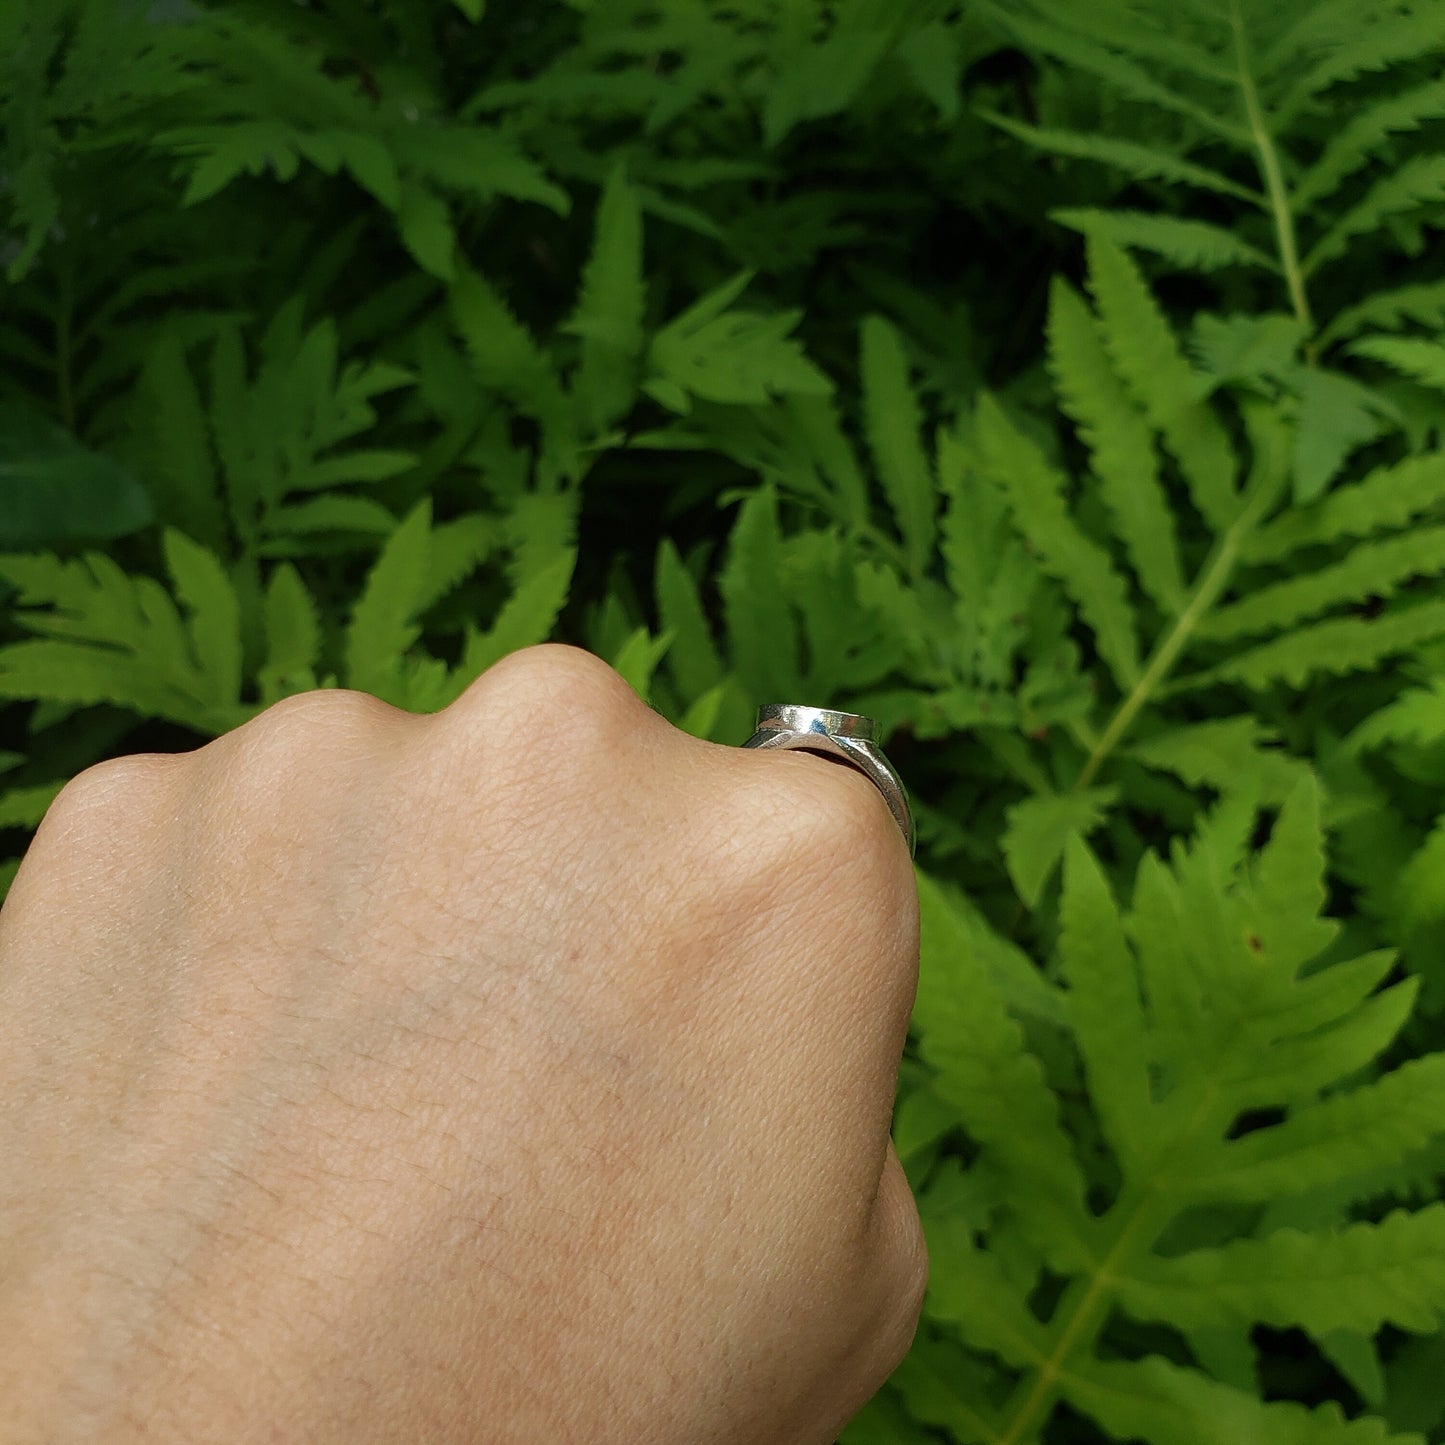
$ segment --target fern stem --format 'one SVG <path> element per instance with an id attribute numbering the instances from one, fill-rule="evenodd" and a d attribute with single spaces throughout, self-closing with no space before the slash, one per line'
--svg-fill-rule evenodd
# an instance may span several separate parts
<path id="1" fill-rule="evenodd" d="M 1144 1247 L 1149 1247 L 1174 1210 L 1171 1203 L 1157 1195 L 1153 1178 L 1118 1198 L 1109 1213 L 1119 1220 L 1119 1227 L 1104 1257 L 1090 1273 L 1075 1280 L 1061 1296 L 1053 1318 L 1061 1323 L 1051 1352 L 1040 1364 L 1032 1381 L 1022 1382 L 1008 1406 L 1009 1425 L 996 1439 L 996 1445 L 1017 1445 L 1041 1411 L 1051 1405 L 1059 1381 L 1065 1373 L 1064 1362 L 1081 1349 L 1089 1349 L 1102 1326 L 1111 1300 L 1116 1268 L 1142 1230 L 1150 1231 Z"/>
<path id="2" fill-rule="evenodd" d="M 1064 1290 L 1050 1322 L 1057 1327 L 1053 1346 L 1031 1382 L 1021 1382 L 1009 1404 L 1010 1421 L 1005 1431 L 995 1438 L 995 1445 L 1016 1445 L 1041 1412 L 1052 1403 L 1058 1383 L 1070 1374 L 1065 1363 L 1077 1354 L 1091 1349 L 1106 1321 L 1118 1267 L 1136 1245 L 1140 1256 L 1152 1249 L 1178 1209 L 1178 1201 L 1159 1188 L 1170 1157 L 1186 1152 L 1201 1132 L 1211 1127 L 1223 1128 L 1228 1120 L 1218 1117 L 1218 1090 L 1208 1081 L 1179 1129 L 1163 1135 L 1167 1142 L 1145 1176 L 1122 1190 L 1100 1222 L 1114 1224 L 1113 1236 L 1096 1267 Z"/>
<path id="3" fill-rule="evenodd" d="M 1197 625 L 1219 597 L 1232 575 L 1244 537 L 1256 522 L 1257 505 L 1246 507 L 1219 540 L 1201 575 L 1190 601 L 1167 634 L 1156 647 L 1139 681 L 1120 705 L 1094 747 L 1073 786 L 1074 791 L 1086 787 L 1129 729 L 1137 715 L 1158 689 Z"/>
<path id="4" fill-rule="evenodd" d="M 1252 138 L 1259 155 L 1260 170 L 1265 183 L 1274 224 L 1281 263 L 1295 316 L 1308 329 L 1314 329 L 1299 258 L 1293 216 L 1283 178 L 1277 150 L 1267 126 L 1250 65 L 1245 31 L 1239 0 L 1231 0 L 1230 18 L 1234 36 L 1238 75 Z"/>

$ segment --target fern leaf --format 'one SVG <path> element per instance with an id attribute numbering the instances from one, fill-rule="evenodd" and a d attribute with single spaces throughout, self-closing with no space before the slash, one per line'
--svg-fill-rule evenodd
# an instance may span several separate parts
<path id="1" fill-rule="evenodd" d="M 1360 201 L 1331 226 L 1302 259 L 1301 272 L 1307 278 L 1326 263 L 1344 255 L 1356 237 L 1381 231 L 1390 219 L 1445 200 L 1445 155 L 1421 155 L 1410 159 L 1375 184 Z"/>
<path id="2" fill-rule="evenodd" d="M 1352 751 L 1360 752 L 1393 743 L 1405 743 L 1419 746 L 1437 743 L 1445 739 L 1445 677 L 1434 679 L 1429 687 L 1410 690 L 1371 716 L 1350 735 L 1348 743 Z"/>
<path id="3" fill-rule="evenodd" d="M 0 793 L 0 828 L 13 828 L 32 829 L 36 828 L 63 786 L 62 781 L 21 788 L 16 788 Z"/>
<path id="4" fill-rule="evenodd" d="M 398 230 L 404 245 L 424 271 L 445 282 L 453 282 L 457 277 L 455 232 L 448 204 L 437 191 L 417 178 L 408 176 L 403 181 L 396 213 Z"/>
<path id="5" fill-rule="evenodd" d="M 1378 158 L 1381 144 L 1393 134 L 1415 129 L 1429 121 L 1445 118 L 1445 82 L 1434 81 L 1401 93 L 1393 93 L 1354 114 L 1344 127 L 1335 135 L 1315 163 L 1304 172 L 1293 189 L 1292 204 L 1299 211 L 1335 193 L 1339 186 L 1356 172 Z"/>
<path id="6" fill-rule="evenodd" d="M 1295 1110 L 1283 1123 L 1255 1130 L 1223 1145 L 1212 1162 L 1201 1169 L 1189 1184 L 1190 1197 L 1199 1202 L 1261 1203 L 1330 1184 L 1343 1176 L 1364 1173 L 1389 1165 L 1445 1133 L 1445 1055 L 1433 1055 L 1409 1062 L 1372 1083 Z"/>
<path id="7" fill-rule="evenodd" d="M 1239 786 L 1242 780 L 1253 780 L 1264 803 L 1281 801 L 1297 784 L 1307 764 L 1267 745 L 1275 739 L 1271 730 L 1265 728 L 1250 714 L 1231 718 L 1188 724 L 1128 745 L 1127 755 L 1148 767 L 1168 772 L 1194 787 L 1206 786 L 1220 793 Z"/>
<path id="8" fill-rule="evenodd" d="M 355 604 L 345 638 L 344 665 L 348 685 L 400 706 L 406 706 L 402 661 L 421 633 L 416 619 L 429 578 L 431 502 L 423 500 L 397 528 L 380 553 Z"/>
<path id="9" fill-rule="evenodd" d="M 744 685 L 758 700 L 780 699 L 794 694 L 798 686 L 799 634 L 792 608 L 779 594 L 778 583 L 782 573 L 782 546 L 775 492 L 764 487 L 743 503 L 730 540 L 727 560 L 718 578 L 733 664 Z"/>
<path id="10" fill-rule="evenodd" d="M 646 302 L 643 274 L 643 237 L 640 205 L 622 167 L 618 165 L 609 176 L 599 204 L 593 248 L 583 272 L 582 285 L 575 310 L 564 328 L 573 334 L 604 345 L 610 351 L 631 357 L 640 353 Z"/>
<path id="11" fill-rule="evenodd" d="M 977 439 L 984 464 L 1011 499 L 1016 524 L 1036 553 L 1044 569 L 1062 583 L 1093 630 L 1099 650 L 1125 693 L 1137 682 L 1139 674 L 1138 648 L 1127 590 L 1107 554 L 1075 526 L 1062 497 L 1063 479 L 1048 464 L 1036 446 L 1015 429 L 996 402 L 986 394 L 979 401 L 976 416 Z"/>
<path id="12" fill-rule="evenodd" d="M 1330 88 L 1372 72 L 1382 71 L 1402 62 L 1411 62 L 1445 46 L 1445 18 L 1435 7 L 1426 5 L 1418 9 L 1370 15 L 1368 24 L 1361 25 L 1357 19 L 1314 65 L 1299 73 L 1277 107 L 1280 122 L 1288 121 L 1310 100 Z"/>
<path id="13" fill-rule="evenodd" d="M 1122 380 L 1158 431 L 1182 470 L 1195 506 L 1215 531 L 1224 531 L 1239 508 L 1235 493 L 1235 459 L 1226 433 L 1207 406 L 1193 399 L 1196 379 L 1161 311 L 1129 256 L 1112 242 L 1094 236 L 1088 245 L 1089 281 L 1098 309 L 1104 343 Z"/>
<path id="14" fill-rule="evenodd" d="M 916 86 L 937 108 L 940 120 L 950 125 L 957 121 L 960 111 L 960 82 L 963 60 L 955 31 L 943 22 L 939 21 L 920 26 L 909 33 L 896 47 L 895 54 L 907 69 Z"/>
<path id="15" fill-rule="evenodd" d="M 1424 602 L 1374 619 L 1348 618 L 1330 620 L 1306 627 L 1238 654 L 1204 674 L 1181 681 L 1179 686 L 1192 689 L 1207 683 L 1238 682 L 1256 689 L 1282 682 L 1296 689 L 1317 672 L 1336 675 L 1372 668 L 1386 658 L 1410 650 L 1445 633 L 1445 601 Z"/>
<path id="16" fill-rule="evenodd" d="M 1370 357 L 1434 390 L 1445 390 L 1445 346 L 1438 342 L 1415 338 L 1368 336 L 1355 341 L 1350 347 L 1351 353 Z"/>
<path id="17" fill-rule="evenodd" d="M 561 217 L 571 209 L 568 193 L 554 184 L 536 164 L 526 157 L 509 137 L 496 128 L 436 123 L 409 126 L 392 131 L 387 139 L 404 167 L 437 185 L 488 201 L 500 195 L 541 204 Z"/>
<path id="18" fill-rule="evenodd" d="M 1249 562 L 1277 562 L 1305 547 L 1323 546 L 1406 525 L 1422 515 L 1445 510 L 1445 455 L 1432 452 L 1372 471 L 1359 482 L 1337 488 L 1314 506 L 1288 511 L 1244 540 L 1240 555 Z"/>
<path id="19" fill-rule="evenodd" d="M 133 657 L 119 650 L 81 647 L 60 640 L 28 639 L 0 648 L 0 697 L 16 700 L 41 700 L 78 706 L 89 706 L 109 703 L 198 728 L 204 711 L 196 707 L 192 699 L 178 693 L 164 676 L 137 670 Z"/>
<path id="20" fill-rule="evenodd" d="M 263 614 L 267 657 L 258 671 L 258 681 L 263 703 L 268 705 L 284 696 L 315 687 L 322 640 L 319 619 L 315 603 L 296 569 L 289 564 L 281 564 L 272 574 L 265 596 Z"/>
<path id="21" fill-rule="evenodd" d="M 493 288 L 478 274 L 468 271 L 459 274 L 451 289 L 452 316 L 481 384 L 510 398 L 519 409 L 545 425 L 559 426 L 566 414 L 565 396 L 551 359 L 513 315 Z"/>
<path id="22" fill-rule="evenodd" d="M 1047 1356 L 1047 1335 L 1012 1287 L 999 1261 L 974 1243 L 975 1226 L 971 1220 L 937 1208 L 938 1189 L 931 1192 L 931 1209 L 923 1220 L 932 1256 L 947 1263 L 931 1283 L 930 1316 L 954 1325 L 960 1337 L 976 1349 L 987 1352 L 1018 1368 L 1028 1368 Z"/>
<path id="23" fill-rule="evenodd" d="M 288 547 L 301 552 L 308 543 L 297 544 L 294 539 L 305 539 L 317 533 L 354 533 L 377 536 L 389 536 L 398 521 L 393 513 L 372 498 L 346 495 L 326 495 L 310 498 L 300 503 L 279 505 L 270 509 L 267 516 L 268 539 L 259 550 L 266 556 L 282 555 Z"/>
<path id="24" fill-rule="evenodd" d="M 1445 281 L 1433 281 L 1380 291 L 1339 313 L 1320 334 L 1320 346 L 1329 345 L 1350 337 L 1369 327 L 1393 328 L 1411 320 L 1434 330 L 1445 329 Z"/>
<path id="25" fill-rule="evenodd" d="M 920 442 L 922 417 L 909 381 L 907 360 L 897 330 L 875 315 L 863 321 L 861 364 L 865 429 L 881 486 L 888 498 L 904 542 L 909 574 L 915 581 L 921 577 L 934 553 L 936 489 L 929 462 Z"/>
<path id="26" fill-rule="evenodd" d="M 773 148 L 799 123 L 831 116 L 846 108 L 885 55 L 894 38 L 892 28 L 840 21 L 835 32 L 823 41 L 803 47 L 791 63 L 783 67 L 767 87 L 763 118 L 764 144 Z"/>
<path id="27" fill-rule="evenodd" d="M 1254 382 L 1264 378 L 1279 378 L 1297 371 L 1298 353 L 1307 329 L 1297 318 L 1281 314 L 1221 318 L 1205 313 L 1198 316 L 1191 341 L 1195 362 L 1209 385 L 1196 387 L 1196 399 L 1201 400 L 1220 385 L 1232 382 Z"/>
<path id="28" fill-rule="evenodd" d="M 241 624 L 239 603 L 235 590 L 216 556 L 175 529 L 166 529 L 162 539 L 165 560 L 174 583 L 176 595 L 189 611 L 188 628 L 196 659 L 213 697 L 230 704 L 239 701 L 242 677 Z"/>
<path id="29" fill-rule="evenodd" d="M 1083 830 L 1075 831 L 1068 845 L 1060 910 L 1061 956 L 1065 964 L 1069 1019 L 1083 1058 L 1090 1094 L 1105 1134 L 1128 1175 L 1149 1142 L 1142 1130 L 1150 1115 L 1150 1045 L 1143 1006 L 1123 924 L 1099 865 L 1080 841 Z"/>
<path id="30" fill-rule="evenodd" d="M 1093 453 L 1093 472 L 1118 534 L 1143 589 L 1165 613 L 1176 613 L 1183 608 L 1184 588 L 1173 519 L 1160 476 L 1153 434 L 1115 379 L 1088 308 L 1076 292 L 1063 281 L 1055 281 L 1049 313 L 1049 354 L 1062 406 L 1079 426 L 1081 436 Z"/>
<path id="31" fill-rule="evenodd" d="M 1421 1334 L 1438 1329 L 1445 1310 L 1445 1205 L 1435 1205 L 1415 1213 L 1396 1212 L 1378 1224 L 1360 1223 L 1333 1235 L 1285 1229 L 1261 1240 L 1245 1239 L 1217 1249 L 1197 1250 L 1176 1259 L 1152 1261 L 1149 1269 L 1119 1283 L 1123 1306 L 1140 1318 L 1161 1319 L 1189 1328 L 1230 1323 L 1242 1319 L 1281 1327 L 1300 1326 L 1317 1335 L 1334 1330 L 1352 1330 L 1372 1335 L 1387 1323 Z"/>
<path id="32" fill-rule="evenodd" d="M 1383 429 L 1382 417 L 1389 409 L 1376 394 L 1348 376 L 1311 366 L 1303 371 L 1299 384 L 1300 400 L 1293 467 L 1295 500 L 1302 504 L 1316 500 L 1328 487 L 1352 451 L 1378 437 Z"/>
<path id="33" fill-rule="evenodd" d="M 687 700 L 701 698 L 722 681 L 723 669 L 696 584 L 670 540 L 664 539 L 659 548 L 655 575 L 659 612 L 664 630 L 673 636 L 675 644 L 670 655 L 669 666 Z"/>
<path id="34" fill-rule="evenodd" d="M 503 657 L 522 648 L 546 641 L 550 637 L 567 598 L 576 562 L 576 550 L 570 546 L 531 573 L 521 576 L 512 594 L 502 606 L 488 630 L 470 634 L 460 663 L 446 690 L 446 700 L 453 698 L 485 670 Z"/>
<path id="35" fill-rule="evenodd" d="M 1321 955 L 1336 937 L 1338 926 L 1320 915 L 1326 901 L 1326 862 L 1322 836 L 1320 788 L 1313 774 L 1305 774 L 1283 804 L 1266 846 L 1257 856 L 1241 888 L 1252 910 L 1257 955 L 1278 972 L 1295 979 L 1300 969 Z M 1297 1011 L 1328 978 L 1351 978 L 1350 965 L 1340 964 L 1332 974 L 1318 974 L 1299 983 L 1289 1004 L 1271 1016 L 1271 1030 L 1280 1030 L 1286 1018 L 1290 1028 L 1300 1032 Z M 1356 962 L 1367 977 L 1373 961 L 1368 956 Z M 1360 991 L 1363 999 L 1373 981 Z"/>
<path id="36" fill-rule="evenodd" d="M 1373 997 L 1352 1016 L 1312 1036 L 1274 1041 L 1267 1063 L 1242 1066 L 1220 1078 L 1223 1093 L 1242 1112 L 1294 1103 L 1375 1060 L 1396 1038 L 1413 1008 L 1418 991 L 1418 980 L 1411 980 Z"/>
<path id="37" fill-rule="evenodd" d="M 1135 142 L 1086 132 L 1045 128 L 1028 125 L 992 111 L 980 110 L 984 119 L 1035 148 L 1052 154 L 1092 161 L 1115 168 L 1137 179 L 1166 181 L 1229 196 L 1259 207 L 1265 206 L 1264 196 L 1220 173 L 1193 163 L 1171 152 Z"/>
<path id="38" fill-rule="evenodd" d="M 1246 131 L 1223 118 L 1218 109 L 1198 103 L 1184 89 L 1164 83 L 1147 68 L 1137 64 L 1114 47 L 1097 44 L 1056 21 L 1048 22 L 1027 17 L 1016 8 L 989 1 L 979 6 L 979 12 L 1019 38 L 1029 52 L 1047 55 L 1100 78 L 1113 92 L 1186 117 L 1203 130 L 1243 148 L 1250 142 Z"/>
<path id="39" fill-rule="evenodd" d="M 920 877 L 921 957 L 916 1023 L 921 1033 L 921 1054 L 937 1070 L 936 1090 L 957 1108 L 967 1130 L 993 1153 L 1019 1186 L 1017 1206 L 1060 1262 L 1080 1256 L 1085 1229 L 1084 1184 L 1060 1121 L 1058 1102 L 1035 1058 L 1026 1050 L 1022 1033 L 1005 1009 L 964 922 L 953 911 L 943 893 L 925 877 Z"/>
<path id="40" fill-rule="evenodd" d="M 1289 1402 L 1262 1402 L 1256 1394 L 1214 1382 L 1202 1374 L 1154 1356 L 1137 1362 L 1091 1362 L 1084 1368 L 1072 1368 L 1060 1384 L 1065 1398 L 1119 1440 L 1140 1440 L 1155 1445 L 1240 1445 L 1247 1440 L 1275 1445 L 1421 1445 L 1419 1437 L 1395 1434 L 1378 1418 L 1346 1419 L 1338 1405 L 1328 1404 L 1313 1410 Z"/>
<path id="41" fill-rule="evenodd" d="M 1399 900 L 1403 923 L 1407 930 L 1445 918 L 1445 819 L 1442 819 L 1430 833 L 1421 847 L 1410 859 L 1399 876 L 1396 891 Z"/>
<path id="42" fill-rule="evenodd" d="M 795 311 L 769 315 L 725 309 L 751 277 L 747 274 L 717 289 L 655 335 L 649 355 L 650 378 L 646 388 L 666 405 L 674 405 L 677 394 L 729 405 L 758 405 L 782 395 L 827 396 L 833 390 L 831 381 L 807 359 L 799 342 L 789 339 L 802 314 Z"/>
<path id="43" fill-rule="evenodd" d="M 1357 545 L 1339 561 L 1315 571 L 1253 591 L 1244 599 L 1217 611 L 1199 625 L 1198 636 L 1215 640 L 1227 640 L 1285 627 L 1347 603 L 1391 595 L 1412 577 L 1429 577 L 1445 571 L 1445 527 L 1423 529 L 1385 540 Z"/>
<path id="44" fill-rule="evenodd" d="M 655 638 L 645 626 L 635 630 L 611 660 L 612 667 L 633 689 L 644 702 L 648 702 L 653 674 L 673 643 L 673 637 L 665 632 Z"/>
<path id="45" fill-rule="evenodd" d="M 1008 870 L 1020 899 L 1031 908 L 1037 906 L 1044 888 L 1072 842 L 1087 836 L 1099 826 L 1118 793 L 1114 788 L 1093 788 L 1057 795 L 1035 795 L 1008 809 L 1008 824 L 1001 844 Z"/>
<path id="46" fill-rule="evenodd" d="M 181 339 L 173 328 L 165 329 L 150 348 L 139 378 L 133 441 L 147 465 L 147 482 L 158 503 L 163 519 L 217 552 L 226 548 L 227 528 L 205 414 Z"/>
<path id="47" fill-rule="evenodd" d="M 1140 211 L 1061 208 L 1050 212 L 1051 218 L 1090 238 L 1103 238 L 1117 246 L 1142 249 L 1160 257 L 1179 270 L 1190 272 L 1219 270 L 1238 265 L 1277 270 L 1277 262 L 1265 252 L 1239 238 L 1234 232 L 1209 223 Z"/>

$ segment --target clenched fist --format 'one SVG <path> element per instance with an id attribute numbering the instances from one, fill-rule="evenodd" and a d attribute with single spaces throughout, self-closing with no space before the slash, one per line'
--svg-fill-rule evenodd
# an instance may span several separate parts
<path id="1" fill-rule="evenodd" d="M 887 1130 L 915 982 L 917 921 L 909 854 L 880 795 L 860 773 L 813 755 L 725 748 L 686 737 L 644 706 L 609 668 L 578 650 L 543 646 L 504 660 L 443 713 L 417 718 L 355 693 L 295 697 L 191 755 L 133 757 L 92 768 L 64 790 L 43 823 L 0 917 L 0 1413 L 6 1445 L 150 1442 L 527 1442 L 650 1445 L 828 1442 L 885 1377 L 913 1338 L 926 1269 L 916 1212 Z"/>

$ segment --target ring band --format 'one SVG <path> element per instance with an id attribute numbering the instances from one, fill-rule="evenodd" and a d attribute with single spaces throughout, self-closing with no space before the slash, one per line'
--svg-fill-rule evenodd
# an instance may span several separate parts
<path id="1" fill-rule="evenodd" d="M 768 704 L 759 708 L 756 731 L 743 746 L 747 748 L 775 748 L 812 751 L 835 756 L 858 769 L 878 788 L 905 838 L 911 856 L 915 850 L 915 829 L 906 793 L 900 777 L 876 744 L 877 730 L 876 720 L 857 714 L 793 704 Z"/>

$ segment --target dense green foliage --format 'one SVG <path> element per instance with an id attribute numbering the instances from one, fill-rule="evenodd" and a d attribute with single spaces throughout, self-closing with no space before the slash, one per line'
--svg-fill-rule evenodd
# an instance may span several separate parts
<path id="1" fill-rule="evenodd" d="M 569 0 L 565 3 L 21 0 L 0 8 L 0 571 L 10 599 L 0 641 L 7 747 L 0 817 L 16 852 L 66 776 L 115 751 L 192 746 L 295 690 L 347 684 L 419 710 L 442 706 L 505 651 L 553 635 L 593 648 L 685 729 L 737 743 L 760 700 L 799 699 L 876 713 L 916 797 L 924 920 L 923 977 L 896 1130 L 930 1233 L 933 1280 L 918 1346 L 848 1441 L 1359 1445 L 1445 1440 L 1445 592 L 1445 278 L 1430 253 L 1445 211 L 1445 0 Z"/>

